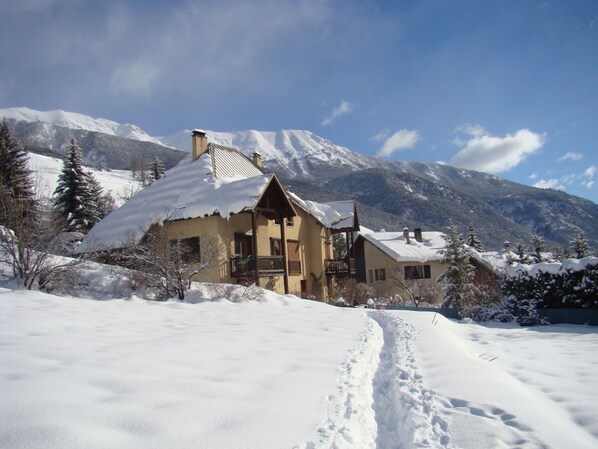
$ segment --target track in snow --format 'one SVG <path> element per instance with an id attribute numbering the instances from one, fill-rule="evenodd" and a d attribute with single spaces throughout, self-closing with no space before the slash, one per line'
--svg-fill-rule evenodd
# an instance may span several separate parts
<path id="1" fill-rule="evenodd" d="M 373 383 L 373 406 L 377 426 L 376 449 L 406 449 L 419 447 L 442 448 L 449 446 L 448 426 L 446 422 L 437 412 L 432 394 L 424 386 L 417 367 L 412 345 L 415 330 L 413 326 L 396 317 L 381 311 L 376 311 L 368 314 L 382 328 L 384 343 L 380 352 L 380 362 Z"/>
<path id="2" fill-rule="evenodd" d="M 343 449 L 347 448 L 376 449 L 446 448 L 450 446 L 446 421 L 438 414 L 434 398 L 424 386 L 417 367 L 412 345 L 415 331 L 413 326 L 396 317 L 381 311 L 370 311 L 365 318 L 367 323 L 358 343 L 341 366 L 335 394 L 326 397 L 328 414 L 318 429 L 319 441 L 306 443 L 294 449 Z"/>

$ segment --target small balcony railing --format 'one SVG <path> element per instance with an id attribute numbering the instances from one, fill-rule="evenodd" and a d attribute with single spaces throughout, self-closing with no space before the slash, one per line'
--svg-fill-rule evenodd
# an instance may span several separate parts
<path id="1" fill-rule="evenodd" d="M 284 260 L 282 256 L 257 256 L 257 266 L 259 276 L 263 276 L 280 275 L 284 274 Z M 252 276 L 255 274 L 256 262 L 256 258 L 253 256 L 244 257 L 238 256 L 230 259 L 231 267 L 231 277 L 239 277 Z"/>
<path id="2" fill-rule="evenodd" d="M 355 259 L 344 259 L 340 260 L 326 259 L 325 262 L 325 271 L 327 275 L 334 275 L 332 276 L 355 274 Z"/>

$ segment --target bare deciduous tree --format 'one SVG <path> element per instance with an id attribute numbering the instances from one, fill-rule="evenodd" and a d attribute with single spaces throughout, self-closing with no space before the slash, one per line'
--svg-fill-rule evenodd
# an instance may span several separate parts
<path id="1" fill-rule="evenodd" d="M 125 265 L 143 272 L 154 285 L 160 285 L 166 292 L 168 296 L 175 294 L 181 300 L 185 298 L 185 293 L 191 286 L 192 278 L 202 271 L 215 266 L 219 260 L 220 246 L 218 237 L 207 235 L 201 235 L 193 238 L 176 240 L 170 239 L 166 227 L 159 225 L 154 225 L 148 230 L 140 243 L 133 245 L 128 245 L 126 249 L 119 252 L 117 258 L 124 261 Z"/>
<path id="2" fill-rule="evenodd" d="M 440 291 L 438 284 L 431 284 L 423 279 L 405 279 L 404 273 L 399 268 L 390 272 L 388 279 L 403 292 L 403 295 L 397 294 L 403 306 L 408 301 L 413 303 L 417 308 L 421 303 L 436 304 Z"/>
<path id="3" fill-rule="evenodd" d="M 56 257 L 52 255 L 57 253 L 62 242 L 57 236 L 60 236 L 60 223 L 53 219 L 52 215 L 48 212 L 37 210 L 33 213 L 29 208 L 31 203 L 14 198 L 12 194 L 0 186 L 0 212 L 6 218 L 5 225 L 0 228 L 0 262 L 9 267 L 14 278 L 27 289 L 31 289 L 36 281 L 42 289 L 47 288 L 52 281 L 56 282 L 60 278 L 73 271 L 83 261 Z M 43 204 L 40 199 L 35 204 Z"/>

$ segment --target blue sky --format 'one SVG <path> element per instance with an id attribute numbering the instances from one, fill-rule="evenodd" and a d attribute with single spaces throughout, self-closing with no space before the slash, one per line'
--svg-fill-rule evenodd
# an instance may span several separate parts
<path id="1" fill-rule="evenodd" d="M 256 0 L 250 1 L 22 0 L 3 5 L 0 21 L 0 108 L 23 106 L 40 110 L 61 109 L 138 125 L 152 135 L 166 135 L 184 128 L 203 128 L 221 131 L 242 130 L 306 129 L 356 151 L 387 158 L 446 163 L 493 173 L 524 184 L 560 188 L 598 203 L 598 97 L 598 1 L 490 1 Z"/>

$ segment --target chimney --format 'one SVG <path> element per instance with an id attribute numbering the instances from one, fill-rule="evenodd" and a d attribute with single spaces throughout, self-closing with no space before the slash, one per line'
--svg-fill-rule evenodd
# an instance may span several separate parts
<path id="1" fill-rule="evenodd" d="M 208 147 L 207 136 L 205 131 L 197 129 L 192 131 L 192 160 L 194 161 L 199 158 L 202 154 L 206 152 Z"/>
<path id="2" fill-rule="evenodd" d="M 260 153 L 256 152 L 255 151 L 252 155 L 252 161 L 255 166 L 261 169 L 263 168 L 262 163 L 262 157 Z"/>
<path id="3" fill-rule="evenodd" d="M 408 227 L 405 227 L 403 230 L 403 235 L 407 244 L 411 243 L 410 242 L 409 231 Z"/>
<path id="4" fill-rule="evenodd" d="M 415 228 L 414 231 L 414 236 L 416 241 L 420 243 L 424 242 L 423 241 L 422 233 L 422 229 L 420 228 Z"/>
<path id="5" fill-rule="evenodd" d="M 508 240 L 504 242 L 504 249 L 506 253 L 510 253 L 510 243 Z"/>

